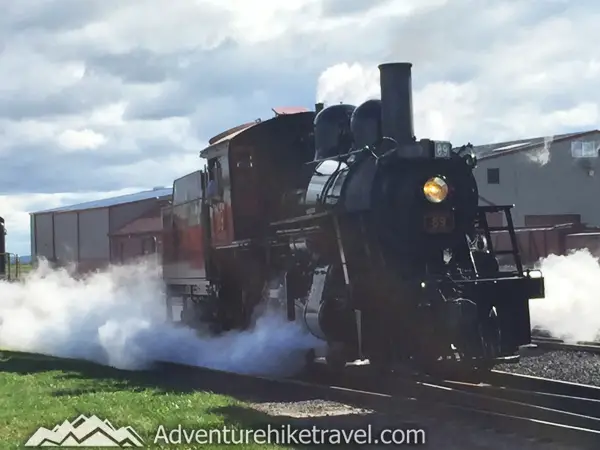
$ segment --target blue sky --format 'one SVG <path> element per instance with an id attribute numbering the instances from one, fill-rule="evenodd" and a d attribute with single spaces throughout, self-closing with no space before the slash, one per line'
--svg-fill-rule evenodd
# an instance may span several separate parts
<path id="1" fill-rule="evenodd" d="M 198 155 L 210 137 L 227 128 L 260 117 L 271 117 L 271 106 L 312 106 L 316 101 L 356 103 L 378 95 L 377 63 L 393 61 L 412 61 L 416 136 L 450 139 L 457 145 L 469 141 L 475 144 L 599 127 L 600 49 L 595 38 L 600 17 L 600 3 L 590 1 L 538 0 L 263 0 L 256 2 L 244 0 L 46 0 L 0 0 L 0 214 L 8 220 L 8 251 L 29 254 L 29 212 L 169 184 L 172 180 L 201 166 Z"/>

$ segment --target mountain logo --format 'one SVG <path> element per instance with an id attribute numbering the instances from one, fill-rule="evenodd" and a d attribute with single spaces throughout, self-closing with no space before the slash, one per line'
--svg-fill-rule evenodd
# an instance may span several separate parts
<path id="1" fill-rule="evenodd" d="M 135 430 L 130 426 L 117 429 L 107 420 L 103 420 L 94 415 L 90 417 L 81 415 L 72 422 L 65 420 L 62 424 L 58 424 L 51 430 L 43 427 L 39 428 L 29 439 L 25 444 L 25 447 L 46 447 L 50 446 L 59 447 L 117 447 L 122 448 L 143 447 L 143 440 Z"/>

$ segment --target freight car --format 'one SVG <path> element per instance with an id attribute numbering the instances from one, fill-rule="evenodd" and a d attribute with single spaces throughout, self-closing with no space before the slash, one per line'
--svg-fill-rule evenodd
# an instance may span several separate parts
<path id="1" fill-rule="evenodd" d="M 391 63 L 379 65 L 381 97 L 358 105 L 340 104 L 301 111 L 279 110 L 270 120 L 247 123 L 216 136 L 199 155 L 207 160 L 207 167 L 173 181 L 173 203 L 163 211 L 164 231 L 163 270 L 167 291 L 167 313 L 175 321 L 175 302 L 182 302 L 181 321 L 192 327 L 211 326 L 215 332 L 250 326 L 254 310 L 264 303 L 278 305 L 289 321 L 297 321 L 326 343 L 326 362 L 336 372 L 352 360 L 368 359 L 373 367 L 385 372 L 401 361 L 423 370 L 435 370 L 441 362 L 453 361 L 470 370 L 489 370 L 497 361 L 518 360 L 518 346 L 530 343 L 529 299 L 544 297 L 544 280 L 540 272 L 524 271 L 515 242 L 510 206 L 478 206 L 478 189 L 473 173 L 477 162 L 470 145 L 453 148 L 450 142 L 415 138 L 413 130 L 411 63 Z M 491 242 L 487 213 L 504 213 L 511 238 L 516 271 L 501 272 Z"/>

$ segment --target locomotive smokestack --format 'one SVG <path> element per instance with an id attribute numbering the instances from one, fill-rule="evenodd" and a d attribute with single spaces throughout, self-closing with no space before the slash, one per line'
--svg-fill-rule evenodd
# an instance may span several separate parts
<path id="1" fill-rule="evenodd" d="M 401 145 L 409 144 L 414 142 L 414 135 L 412 101 L 411 63 L 386 63 L 378 66 L 380 73 L 381 103 L 382 131 L 384 136 L 393 138 Z"/>

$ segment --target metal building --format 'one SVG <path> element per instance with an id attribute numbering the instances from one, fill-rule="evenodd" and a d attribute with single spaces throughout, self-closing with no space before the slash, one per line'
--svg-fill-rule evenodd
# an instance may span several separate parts
<path id="1" fill-rule="evenodd" d="M 130 222 L 120 229 L 114 232 L 110 233 L 111 251 L 111 263 L 126 263 L 138 257 L 153 254 L 160 254 L 162 250 L 162 236 L 163 224 L 161 212 L 161 208 L 166 205 L 166 201 Z"/>
<path id="2" fill-rule="evenodd" d="M 131 222 L 153 211 L 157 211 L 164 202 L 170 200 L 173 188 L 161 188 L 138 193 L 94 201 L 42 211 L 30 213 L 31 227 L 31 245 L 32 263 L 42 256 L 60 267 L 75 262 L 79 271 L 83 272 L 100 268 L 121 257 L 116 257 L 110 238 L 111 234 L 115 233 Z"/>
<path id="3" fill-rule="evenodd" d="M 582 132 L 565 134 L 548 137 L 540 137 L 473 147 L 478 160 L 478 165 L 474 172 L 479 186 L 480 204 L 514 204 L 513 214 L 515 226 L 548 226 L 567 223 L 579 223 L 591 226 L 600 226 L 600 208 L 597 207 L 600 190 L 600 130 L 591 130 Z"/>

